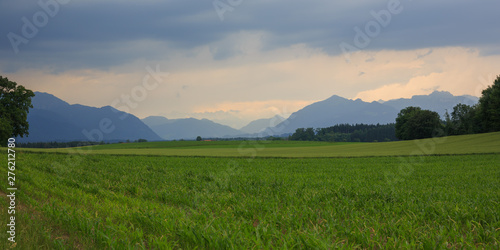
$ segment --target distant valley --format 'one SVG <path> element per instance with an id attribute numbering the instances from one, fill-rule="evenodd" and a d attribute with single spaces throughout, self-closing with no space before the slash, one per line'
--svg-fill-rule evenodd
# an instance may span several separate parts
<path id="1" fill-rule="evenodd" d="M 150 116 L 141 120 L 157 134 L 165 140 L 177 140 L 181 139 L 194 140 L 197 136 L 201 136 L 203 138 L 230 137 L 242 134 L 240 130 L 235 129 L 228 126 L 216 123 L 207 119 L 201 119 L 201 120 L 193 118 L 177 119 L 169 119 L 159 116 Z"/>

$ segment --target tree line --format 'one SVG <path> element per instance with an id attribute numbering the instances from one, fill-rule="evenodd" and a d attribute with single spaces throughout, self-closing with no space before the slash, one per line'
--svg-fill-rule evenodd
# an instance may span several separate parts
<path id="1" fill-rule="evenodd" d="M 339 124 L 331 127 L 315 129 L 311 128 L 299 128 L 288 139 L 293 140 L 343 141 L 358 141 L 363 142 L 419 139 L 439 136 L 468 134 L 500 131 L 500 76 L 497 77 L 492 86 L 482 91 L 478 104 L 471 106 L 464 104 L 456 105 L 450 115 L 447 110 L 444 120 L 440 119 L 439 114 L 429 110 L 423 110 L 418 107 L 408 107 L 399 111 L 395 124 L 375 125 L 357 124 L 353 125 L 345 124 Z M 8 138 L 17 136 L 21 137 L 29 135 L 29 126 L 27 119 L 29 109 L 33 107 L 30 99 L 35 96 L 32 91 L 5 78 L 0 75 L 0 145 L 4 145 Z M 35 146 L 49 147 L 54 146 L 49 143 Z M 145 141 L 141 138 L 138 142 Z M 71 142 L 65 145 L 70 146 Z"/>
<path id="2" fill-rule="evenodd" d="M 298 128 L 289 138 L 289 140 L 306 141 L 317 141 L 340 142 L 363 142 L 386 141 L 392 141 L 397 140 L 395 133 L 395 123 L 381 125 L 381 124 L 372 125 L 366 124 L 338 124 L 330 127 L 313 129 L 314 128 Z"/>
<path id="3" fill-rule="evenodd" d="M 396 120 L 396 138 L 403 140 L 419 139 L 443 136 L 493 132 L 500 131 L 500 75 L 494 81 L 493 85 L 482 91 L 482 95 L 477 104 L 472 106 L 460 103 L 455 106 L 450 114 L 447 110 L 443 121 L 437 113 L 429 110 L 423 110 L 418 107 L 408 107 L 400 111 Z"/>
<path id="4" fill-rule="evenodd" d="M 52 142 L 35 142 L 17 143 L 16 147 L 25 148 L 62 148 L 77 147 L 88 146 L 97 145 L 101 145 L 105 143 L 103 142 L 79 141 L 63 142 L 58 142 L 54 141 Z"/>
<path id="5" fill-rule="evenodd" d="M 34 93 L 30 90 L 20 85 L 18 86 L 16 82 L 11 81 L 7 78 L 0 76 L 0 142 L 2 146 L 6 145 L 7 139 L 11 137 L 28 135 L 29 123 L 28 125 L 27 117 L 29 109 L 33 107 L 31 103 L 31 98 L 34 97 Z"/>
<path id="6" fill-rule="evenodd" d="M 353 125 L 347 124 L 340 124 L 326 128 L 298 128 L 289 138 L 289 140 L 312 141 L 327 141 L 366 142 L 420 139 L 452 135 L 458 135 L 493 132 L 500 131 L 500 76 L 497 77 L 493 84 L 483 91 L 478 103 L 472 106 L 460 103 L 455 106 L 450 114 L 447 110 L 443 121 L 437 112 L 428 110 L 424 110 L 419 107 L 406 107 L 399 112 L 395 124 L 376 125 L 358 124 Z"/>

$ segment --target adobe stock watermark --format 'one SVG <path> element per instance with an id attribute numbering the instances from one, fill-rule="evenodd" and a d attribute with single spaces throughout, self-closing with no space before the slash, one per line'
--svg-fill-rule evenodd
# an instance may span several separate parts
<path id="1" fill-rule="evenodd" d="M 490 86 L 495 82 L 496 76 L 493 74 L 491 73 L 486 76 L 482 75 L 478 77 L 479 84 L 477 84 L 474 92 L 474 96 L 482 96 L 482 91 L 486 89 Z"/>
<path id="2" fill-rule="evenodd" d="M 145 68 L 148 73 L 144 75 L 142 82 L 130 89 L 129 93 L 123 94 L 118 98 L 111 102 L 111 106 L 121 105 L 117 107 L 126 111 L 118 119 L 123 120 L 128 117 L 128 112 L 132 109 L 137 108 L 140 102 L 144 101 L 147 97 L 148 93 L 156 89 L 163 82 L 163 77 L 168 76 L 169 72 L 161 72 L 159 64 L 154 71 L 149 65 Z M 94 141 L 98 142 L 104 140 L 104 135 L 112 133 L 117 128 L 109 117 L 107 118 L 102 118 L 96 126 L 98 127 L 90 130 L 84 129 L 83 128 L 82 133 L 88 141 Z M 66 158 L 66 162 L 67 166 L 74 166 L 78 165 L 83 161 L 82 156 L 93 150 L 90 148 L 77 147 L 76 149 L 70 149 Z M 58 162 L 53 162 L 52 167 L 62 167 L 62 165 Z M 151 81 L 153 77 L 154 81 Z M 112 110 L 118 112 L 120 111 Z"/>
<path id="3" fill-rule="evenodd" d="M 263 137 L 272 136 L 278 134 L 290 123 L 289 119 L 293 119 L 293 116 L 291 116 L 287 119 L 279 119 L 277 115 L 280 117 L 285 117 L 289 115 L 286 111 L 286 107 L 284 107 L 281 113 L 277 107 L 275 110 L 275 115 L 269 122 L 268 129 L 258 135 L 258 137 Z M 254 161 L 260 151 L 264 150 L 266 148 L 265 143 L 259 140 L 252 140 L 248 141 L 242 141 L 238 147 L 238 153 L 242 156 L 248 158 L 245 160 L 249 163 Z M 242 166 L 235 160 L 232 160 L 227 163 L 226 168 L 223 172 L 219 174 L 218 185 L 224 188 L 228 188 L 230 182 L 233 177 L 241 174 L 243 170 Z"/>
<path id="4" fill-rule="evenodd" d="M 142 83 L 131 88 L 129 93 L 123 94 L 118 98 L 112 101 L 111 106 L 123 111 L 119 119 L 123 120 L 128 117 L 130 110 L 138 107 L 139 103 L 144 101 L 147 97 L 148 93 L 156 89 L 163 80 L 162 76 L 168 76 L 169 72 L 161 72 L 159 65 L 156 65 L 156 69 L 154 70 L 149 66 L 146 67 L 147 74 L 143 77 Z M 88 131 L 84 128 L 82 132 L 89 141 L 102 141 L 104 138 L 104 134 L 112 133 L 116 128 L 111 119 L 109 118 L 104 118 L 99 121 L 98 128 Z M 150 81 L 152 77 L 156 81 Z M 112 110 L 117 112 L 116 110 Z"/>
<path id="5" fill-rule="evenodd" d="M 149 65 L 145 68 L 148 74 L 144 75 L 142 80 L 142 84 L 136 85 L 131 89 L 129 94 L 122 94 L 121 97 L 116 99 L 112 101 L 111 106 L 124 111 L 125 113 L 119 118 L 122 120 L 126 118 L 131 110 L 137 108 L 140 102 L 142 102 L 148 97 L 148 93 L 156 89 L 163 81 L 163 77 L 166 77 L 170 74 L 167 72 L 162 72 L 159 65 L 156 65 L 156 67 L 154 70 Z M 154 82 L 151 82 L 151 78 L 154 78 Z"/>
<path id="6" fill-rule="evenodd" d="M 288 115 L 286 111 L 286 107 L 280 112 L 275 112 L 276 115 L 269 121 L 269 125 L 267 129 L 259 134 L 258 136 L 263 138 L 271 136 L 276 135 L 282 132 L 285 127 L 290 123 L 290 119 L 295 117 L 291 116 L 287 119 L 282 120 L 276 117 L 285 117 Z M 244 141 L 239 145 L 238 150 L 239 154 L 243 156 L 248 157 L 247 161 L 250 162 L 257 156 L 258 152 L 265 149 L 265 144 L 258 140 L 256 141 Z M 246 146 L 250 146 L 249 148 Z"/>
<path id="7" fill-rule="evenodd" d="M 244 0 L 214 0 L 213 3 L 214 8 L 219 17 L 220 21 L 224 21 L 224 15 L 227 11 L 231 12 L 235 10 L 236 7 L 242 4 Z"/>
<path id="8" fill-rule="evenodd" d="M 365 23 L 363 29 L 357 26 L 354 27 L 355 36 L 354 37 L 352 43 L 342 42 L 339 45 L 340 48 L 343 54 L 346 59 L 346 62 L 350 62 L 350 54 L 354 52 L 360 51 L 368 47 L 372 40 L 379 36 L 383 29 L 388 27 L 392 20 L 393 16 L 400 14 L 404 8 L 399 0 L 388 0 L 386 8 L 378 11 L 372 10 L 371 9 L 370 14 L 373 19 Z"/>
<path id="9" fill-rule="evenodd" d="M 409 156 L 403 157 L 404 156 L 399 156 L 400 163 L 396 170 L 384 170 L 384 177 L 388 185 L 394 190 L 396 184 L 405 181 L 405 178 L 409 178 L 415 170 L 415 166 L 418 166 L 424 163 L 425 159 L 425 156 L 429 156 L 434 154 L 438 145 L 444 143 L 448 139 L 445 135 L 444 129 L 436 129 L 433 134 L 432 139 L 422 139 L 414 140 L 415 145 L 419 148 L 411 152 Z"/>
<path id="10" fill-rule="evenodd" d="M 39 30 L 47 26 L 51 18 L 53 18 L 60 12 L 61 5 L 65 5 L 72 0 L 39 0 L 37 3 L 40 8 L 40 10 L 34 13 L 30 19 L 25 16 L 21 18 L 22 25 L 19 33 L 9 32 L 7 35 L 8 40 L 9 40 L 15 54 L 18 54 L 20 50 L 19 46 L 22 44 L 26 45 L 32 39 L 38 35 Z"/>

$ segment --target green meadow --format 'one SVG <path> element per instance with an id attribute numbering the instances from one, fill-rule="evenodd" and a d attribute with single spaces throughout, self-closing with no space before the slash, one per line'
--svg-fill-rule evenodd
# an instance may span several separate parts
<path id="1" fill-rule="evenodd" d="M 81 155 L 94 154 L 129 155 L 181 156 L 230 157 L 278 157 L 291 158 L 298 157 L 302 158 L 315 157 L 352 157 L 385 156 L 428 155 L 482 154 L 487 153 L 500 153 L 500 132 L 495 133 L 442 137 L 418 140 L 374 143 L 317 142 L 299 141 L 215 141 L 211 142 L 181 141 L 112 144 L 77 148 L 57 149 L 25 149 L 25 151 L 36 152 L 68 153 Z"/>
<path id="2" fill-rule="evenodd" d="M 373 143 L 340 143 L 275 141 L 157 142 L 118 144 L 66 149 L 17 149 L 16 158 L 17 211 L 16 244 L 8 243 L 6 230 L 2 230 L 0 248 L 85 249 L 244 249 L 308 248 L 413 249 L 480 248 L 500 249 L 500 132 L 412 141 Z M 0 186 L 3 193 L 0 202 L 2 224 L 7 224 L 7 181 L 2 181 Z M 0 174 L 7 177 L 7 168 L 0 168 Z"/>

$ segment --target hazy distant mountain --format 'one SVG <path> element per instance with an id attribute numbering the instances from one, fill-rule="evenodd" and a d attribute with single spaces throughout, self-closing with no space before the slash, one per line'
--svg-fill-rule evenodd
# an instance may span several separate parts
<path id="1" fill-rule="evenodd" d="M 309 127 L 322 128 L 344 123 L 386 124 L 394 122 L 398 112 L 408 106 L 416 106 L 438 112 L 442 117 L 447 109 L 450 113 L 456 104 L 463 103 L 470 105 L 476 104 L 479 98 L 470 96 L 454 96 L 447 92 L 440 92 L 436 91 L 429 95 L 420 95 L 407 99 L 397 99 L 384 102 L 365 102 L 359 99 L 351 100 L 335 95 L 325 100 L 311 104 L 294 113 L 286 120 L 278 116 L 272 118 L 255 120 L 239 130 L 204 119 L 200 120 L 192 118 L 182 119 L 168 119 L 164 117 L 154 116 L 141 120 L 134 116 L 117 110 L 109 106 L 98 108 L 75 104 L 71 105 L 52 95 L 45 93 L 37 92 L 32 101 L 34 108 L 30 110 L 28 117 L 30 128 L 30 135 L 26 138 L 18 138 L 19 142 L 67 141 L 76 140 L 90 140 L 119 141 L 143 139 L 151 140 L 195 139 L 198 135 L 204 138 L 227 137 L 250 137 L 276 135 L 292 133 L 298 128 L 305 128 Z"/>
<path id="2" fill-rule="evenodd" d="M 391 100 L 383 103 L 377 102 L 365 102 L 359 99 L 355 100 L 351 100 L 335 95 L 325 100 L 311 104 L 294 113 L 286 120 L 277 126 L 265 130 L 265 134 L 276 135 L 293 132 L 298 128 L 308 128 L 306 127 L 320 128 L 332 126 L 338 124 L 346 123 L 353 124 L 357 123 L 376 124 L 394 123 L 398 113 L 402 109 L 409 106 L 415 106 L 438 112 L 442 118 L 447 108 L 450 113 L 454 106 L 459 103 L 463 103 L 471 105 L 477 103 L 478 98 L 470 96 L 454 96 L 447 92 L 440 92 L 436 91 L 429 95 L 425 95 L 415 96 L 410 99 L 403 99 Z"/>
<path id="3" fill-rule="evenodd" d="M 286 119 L 278 115 L 277 115 L 271 118 L 254 120 L 245 126 L 240 129 L 242 132 L 250 134 L 258 133 L 264 130 L 269 127 L 273 127 L 277 125 L 285 120 Z"/>
<path id="4" fill-rule="evenodd" d="M 32 100 L 33 107 L 28 114 L 28 121 L 30 125 L 29 136 L 24 138 L 19 138 L 18 141 L 23 142 L 69 141 L 75 140 L 90 141 L 119 141 L 143 139 L 151 140 L 161 140 L 161 138 L 157 135 L 137 117 L 115 109 L 109 106 L 98 108 L 85 106 L 77 104 L 71 105 L 52 95 L 47 93 L 35 92 L 35 96 Z"/>
<path id="5" fill-rule="evenodd" d="M 453 107 L 459 103 L 470 105 L 474 105 L 478 102 L 479 98 L 467 95 L 463 96 L 454 96 L 450 93 L 445 91 L 436 91 L 428 95 L 416 95 L 409 99 L 403 99 L 405 98 L 390 100 L 382 104 L 387 105 L 399 110 L 409 106 L 417 106 L 423 109 L 431 110 L 437 112 L 443 118 L 447 109 L 450 114 L 453 110 Z"/>
<path id="6" fill-rule="evenodd" d="M 185 139 L 187 140 L 196 139 L 197 135 L 203 138 L 211 138 L 241 135 L 242 132 L 228 126 L 219 124 L 206 119 L 199 120 L 194 118 L 178 119 L 169 119 L 159 116 L 151 116 L 141 120 L 146 124 L 156 133 L 165 140 L 172 140 Z"/>
<path id="7" fill-rule="evenodd" d="M 147 126 L 151 128 L 152 127 L 165 124 L 173 120 L 170 120 L 165 117 L 161 116 L 150 116 L 148 117 L 142 119 L 142 120 Z"/>
<path id="8" fill-rule="evenodd" d="M 310 105 L 294 113 L 286 120 L 274 128 L 272 134 L 292 133 L 298 128 L 304 128 L 311 127 L 315 128 L 332 126 L 336 124 L 345 123 L 353 124 L 358 123 L 372 124 L 381 123 L 381 124 L 393 122 L 398 112 L 395 108 L 381 104 L 377 102 L 368 103 L 359 99 L 355 100 L 351 100 L 335 95 L 327 99 Z"/>

